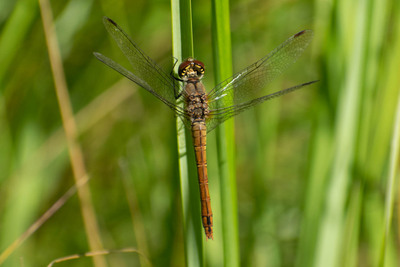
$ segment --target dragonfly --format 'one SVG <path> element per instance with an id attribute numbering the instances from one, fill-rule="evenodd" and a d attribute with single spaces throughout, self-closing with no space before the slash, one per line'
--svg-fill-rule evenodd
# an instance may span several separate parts
<path id="1" fill-rule="evenodd" d="M 130 63 L 133 71 L 128 70 L 102 54 L 95 52 L 94 56 L 102 62 L 143 88 L 160 100 L 166 105 L 179 117 L 192 133 L 197 169 L 200 193 L 202 222 L 207 239 L 213 239 L 213 216 L 208 184 L 206 148 L 206 140 L 207 134 L 220 124 L 247 109 L 253 107 L 266 101 L 294 91 L 316 82 L 312 81 L 281 90 L 272 90 L 262 93 L 263 89 L 292 64 L 297 60 L 312 40 L 313 34 L 312 30 L 304 30 L 296 33 L 271 52 L 259 60 L 220 83 L 207 93 L 202 81 L 206 69 L 202 62 L 193 58 L 188 58 L 179 65 L 178 72 L 178 77 L 166 72 L 154 61 L 142 51 L 122 29 L 119 25 L 109 18 L 104 17 L 103 22 L 106 28 Z"/>

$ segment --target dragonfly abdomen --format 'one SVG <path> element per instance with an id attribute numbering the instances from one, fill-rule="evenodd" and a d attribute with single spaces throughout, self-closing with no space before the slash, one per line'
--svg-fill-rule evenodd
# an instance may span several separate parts
<path id="1" fill-rule="evenodd" d="M 207 162 L 206 157 L 206 133 L 207 133 L 205 121 L 197 121 L 192 124 L 192 133 L 195 152 L 197 167 L 198 176 L 200 191 L 201 205 L 202 221 L 205 232 L 208 239 L 213 238 L 213 215 L 212 213 L 210 197 L 208 185 Z"/>
<path id="2" fill-rule="evenodd" d="M 213 238 L 213 216 L 212 214 L 210 197 L 208 185 L 207 163 L 206 156 L 206 138 L 207 130 L 205 121 L 209 113 L 206 93 L 203 85 L 198 77 L 193 77 L 188 79 L 185 86 L 186 112 L 191 121 L 191 127 L 197 167 L 199 186 L 200 190 L 201 206 L 202 222 L 207 239 Z M 191 73 L 193 72 L 191 68 L 186 68 L 186 73 Z"/>

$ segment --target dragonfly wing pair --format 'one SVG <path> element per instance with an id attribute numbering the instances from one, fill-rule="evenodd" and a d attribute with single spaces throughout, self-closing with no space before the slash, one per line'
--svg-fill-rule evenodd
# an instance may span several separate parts
<path id="1" fill-rule="evenodd" d="M 295 34 L 270 53 L 258 61 L 222 82 L 209 92 L 207 97 L 210 112 L 206 122 L 208 133 L 221 123 L 249 108 L 268 100 L 296 90 L 315 82 L 316 81 L 309 82 L 275 92 L 262 91 L 267 85 L 277 77 L 296 61 L 312 40 L 313 34 L 311 30 L 305 30 Z M 185 125 L 190 126 L 190 119 L 183 108 L 177 105 L 177 101 L 182 95 L 182 86 L 169 74 L 162 70 L 162 68 L 143 52 L 119 26 L 115 22 L 110 19 L 105 17 L 103 21 L 107 30 L 111 35 L 132 66 L 133 73 L 112 60 L 99 53 L 93 54 L 101 61 L 148 91 L 159 99 L 174 111 L 185 123 Z M 260 96 L 261 91 L 264 95 Z"/>
<path id="2" fill-rule="evenodd" d="M 94 53 L 95 57 L 107 65 L 148 91 L 155 96 L 169 107 L 179 116 L 183 119 L 187 119 L 184 112 L 183 108 L 177 105 L 176 101 L 178 96 L 182 90 L 182 86 L 170 75 L 165 73 L 158 64 L 145 54 L 115 22 L 104 16 L 103 21 L 106 28 L 130 63 L 132 67 L 134 74 L 107 57 L 97 52 Z"/>
<path id="3" fill-rule="evenodd" d="M 267 90 L 263 90 L 277 77 L 282 73 L 297 60 L 312 40 L 313 34 L 312 30 L 304 30 L 294 35 L 288 39 L 278 47 L 267 55 L 251 65 L 229 78 L 219 84 L 212 90 L 208 94 L 208 100 L 210 112 L 210 118 L 207 124 L 208 131 L 214 129 L 217 125 L 247 109 L 270 99 L 283 95 L 313 83 L 317 81 L 309 82 L 285 89 L 279 91 L 271 92 L 271 89 Z M 264 94 L 261 97 L 260 93 Z"/>
<path id="4" fill-rule="evenodd" d="M 185 81 L 185 88 L 181 85 L 175 77 L 166 73 L 132 41 L 128 35 L 113 21 L 105 17 L 103 21 L 107 30 L 111 35 L 132 66 L 133 73 L 112 60 L 99 53 L 93 53 L 99 60 L 142 87 L 159 99 L 174 111 L 192 131 L 196 156 L 200 189 L 203 224 L 207 238 L 213 238 L 213 223 L 208 184 L 206 153 L 206 133 L 214 129 L 217 125 L 249 108 L 268 100 L 296 90 L 315 82 L 313 81 L 275 92 L 270 90 L 262 91 L 266 86 L 298 59 L 310 42 L 313 35 L 311 30 L 302 31 L 294 35 L 266 56 L 218 85 L 207 94 L 201 82 L 204 72 L 204 65 L 199 61 L 190 58 L 181 64 L 179 74 L 181 81 Z M 185 107 L 180 106 L 183 100 Z"/>

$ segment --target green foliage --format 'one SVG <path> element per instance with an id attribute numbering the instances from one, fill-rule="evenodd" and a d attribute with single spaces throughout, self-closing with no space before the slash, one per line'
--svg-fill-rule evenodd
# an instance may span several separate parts
<path id="1" fill-rule="evenodd" d="M 278 89 L 317 79 L 318 83 L 245 112 L 236 118 L 234 149 L 238 205 L 238 225 L 225 220 L 223 207 L 230 204 L 220 197 L 223 184 L 218 178 L 222 164 L 218 157 L 215 131 L 208 136 L 208 167 L 215 226 L 214 239 L 206 241 L 200 222 L 200 213 L 194 231 L 203 241 L 188 240 L 185 228 L 187 218 L 182 209 L 180 158 L 177 148 L 176 125 L 173 114 L 160 102 L 95 59 L 91 52 L 98 51 L 129 68 L 129 64 L 102 25 L 102 16 L 113 18 L 146 53 L 169 72 L 171 67 L 172 34 L 176 34 L 169 1 L 86 1 L 72 0 L 51 2 L 67 82 L 85 161 L 103 245 L 107 249 L 137 248 L 155 266 L 223 266 L 229 257 L 236 262 L 240 255 L 227 253 L 224 232 L 231 226 L 238 231 L 241 266 L 399 266 L 398 210 L 392 210 L 398 182 L 398 122 L 395 118 L 400 87 L 400 2 L 395 0 L 319 1 L 230 1 L 230 28 L 232 44 L 233 72 L 238 71 L 265 55 L 291 35 L 303 29 L 313 29 L 315 37 L 312 44 L 298 62 L 272 84 Z M 35 0 L 1 1 L 0 23 L 0 266 L 43 266 L 58 258 L 89 251 L 78 199 L 75 195 L 19 246 L 10 250 L 10 245 L 74 184 L 73 176 L 54 86 L 39 8 Z M 216 29 L 211 4 L 206 1 L 192 1 L 194 56 L 206 64 L 205 86 L 210 90 L 214 85 L 214 61 L 212 33 Z M 147 266 L 147 261 L 137 253 L 121 253 L 105 255 L 110 266 Z M 186 252 L 191 245 L 195 246 L 198 262 L 193 263 Z M 73 261 L 73 266 L 90 266 L 91 259 L 81 258 Z M 68 261 L 54 266 L 72 266 Z"/>

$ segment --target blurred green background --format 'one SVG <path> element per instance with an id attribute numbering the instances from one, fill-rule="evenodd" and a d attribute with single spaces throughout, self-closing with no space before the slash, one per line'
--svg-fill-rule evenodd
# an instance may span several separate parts
<path id="1" fill-rule="evenodd" d="M 398 210 L 394 210 L 393 222 L 385 217 L 385 198 L 395 197 L 395 189 L 387 187 L 390 177 L 398 177 L 398 172 L 392 173 L 398 147 L 390 146 L 396 124 L 395 113 L 400 86 L 400 2 L 395 0 L 314 1 L 232 0 L 230 4 L 234 73 L 265 55 L 293 34 L 307 28 L 314 31 L 314 40 L 299 61 L 273 84 L 278 90 L 312 80 L 321 80 L 317 83 L 246 112 L 236 117 L 236 161 L 239 209 L 240 264 L 247 266 L 399 266 Z M 77 124 L 86 167 L 91 179 L 89 183 L 103 245 L 106 249 L 137 248 L 148 257 L 153 266 L 185 266 L 184 242 L 179 188 L 175 120 L 172 112 L 158 100 L 94 58 L 92 52 L 97 51 L 129 68 L 129 64 L 103 27 L 102 17 L 107 16 L 116 21 L 146 53 L 169 72 L 171 59 L 171 9 L 169 1 L 153 0 L 118 1 L 71 0 L 67 1 L 50 1 L 69 92 Z M 33 0 L 0 1 L 0 254 L 74 184 L 73 176 L 55 90 L 38 2 Z M 3 262 L 3 266 L 43 266 L 60 257 L 90 251 L 81 216 L 79 199 L 76 194 L 36 231 Z M 206 1 L 192 1 L 195 56 L 206 64 L 207 71 L 204 83 L 210 89 L 214 86 L 211 47 L 211 4 Z M 216 226 L 214 240 L 205 242 L 205 266 L 223 266 L 223 250 L 220 240 L 218 182 L 216 178 L 215 136 L 213 132 L 209 135 L 208 160 L 211 196 Z M 136 253 L 115 253 L 105 256 L 110 266 L 138 266 L 144 263 Z M 91 258 L 82 258 L 54 265 L 59 266 L 92 266 Z M 393 226 L 385 239 L 385 224 L 389 221 Z"/>

